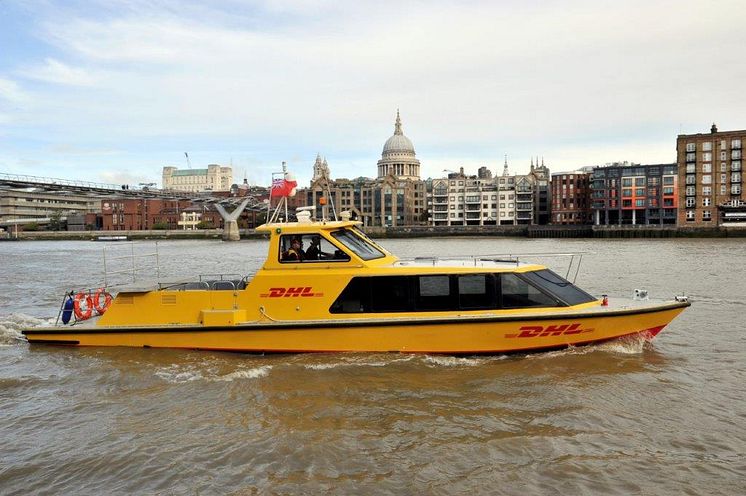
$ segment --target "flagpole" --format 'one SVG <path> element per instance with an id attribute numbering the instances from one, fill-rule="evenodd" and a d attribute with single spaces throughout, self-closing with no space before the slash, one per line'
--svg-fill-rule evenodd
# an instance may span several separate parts
<path id="1" fill-rule="evenodd" d="M 283 176 L 283 180 L 287 180 L 287 169 L 286 162 L 284 161 L 282 162 Z M 285 221 L 288 222 L 289 220 L 288 216 L 287 199 L 288 198 L 284 197 L 285 201 L 284 203 L 285 217 Z"/>

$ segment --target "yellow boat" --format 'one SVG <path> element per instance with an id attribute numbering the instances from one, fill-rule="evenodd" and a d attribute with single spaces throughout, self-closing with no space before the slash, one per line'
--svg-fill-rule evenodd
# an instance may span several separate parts
<path id="1" fill-rule="evenodd" d="M 461 260 L 420 259 L 400 260 L 360 231 L 358 222 L 348 220 L 315 222 L 303 217 L 299 222 L 265 224 L 256 230 L 270 235 L 267 261 L 252 277 L 122 288 L 101 317 L 69 325 L 31 328 L 23 331 L 29 342 L 84 346 L 115 346 L 173 348 L 251 352 L 386 352 L 464 354 L 493 354 L 563 348 L 637 335 L 651 339 L 690 304 L 685 298 L 664 302 L 595 298 L 543 266 L 511 260 L 468 258 Z"/>

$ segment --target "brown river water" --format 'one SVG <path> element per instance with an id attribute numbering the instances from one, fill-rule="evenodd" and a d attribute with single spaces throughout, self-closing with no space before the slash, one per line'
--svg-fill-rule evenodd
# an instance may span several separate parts
<path id="1" fill-rule="evenodd" d="M 541 354 L 467 358 L 442 356 L 387 354 L 311 354 L 266 356 L 173 350 L 98 348 L 80 349 L 26 344 L 19 332 L 23 326 L 54 322 L 64 292 L 70 288 L 89 287 L 101 281 L 102 242 L 0 242 L 0 494 L 388 494 L 737 495 L 746 493 L 746 245 L 743 240 L 544 240 L 473 238 L 383 240 L 383 244 L 400 256 L 557 252 L 586 252 L 576 283 L 593 294 L 630 295 L 635 288 L 647 288 L 652 298 L 669 298 L 684 291 L 694 303 L 651 343 L 623 341 Z M 214 241 L 170 241 L 157 244 L 162 276 L 252 272 L 263 262 L 267 242 L 250 240 L 233 243 Z M 542 260 L 561 272 L 565 260 Z"/>

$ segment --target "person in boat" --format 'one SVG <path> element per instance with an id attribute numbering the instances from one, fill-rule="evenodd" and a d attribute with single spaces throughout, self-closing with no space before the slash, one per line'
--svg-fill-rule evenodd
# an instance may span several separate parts
<path id="1" fill-rule="evenodd" d="M 302 241 L 296 237 L 291 240 L 291 245 L 289 249 L 283 252 L 282 259 L 284 261 L 301 261 L 306 259 L 306 255 L 302 247 Z"/>
<path id="2" fill-rule="evenodd" d="M 311 239 L 311 243 L 308 249 L 305 253 L 305 259 L 310 260 L 318 260 L 328 258 L 327 254 L 321 251 L 321 247 L 320 244 L 321 240 L 319 235 L 314 235 Z"/>

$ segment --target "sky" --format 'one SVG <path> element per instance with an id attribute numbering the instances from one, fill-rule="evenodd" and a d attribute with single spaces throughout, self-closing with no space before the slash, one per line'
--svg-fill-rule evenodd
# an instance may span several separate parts
<path id="1" fill-rule="evenodd" d="M 234 180 L 266 185 L 284 160 L 301 184 L 308 184 L 317 152 L 326 157 L 333 177 L 375 176 L 384 142 L 393 134 L 396 111 L 400 109 L 404 134 L 413 141 L 424 179 L 461 167 L 472 174 L 483 165 L 500 174 L 506 155 L 511 173 L 527 173 L 531 157 L 541 157 L 553 173 L 623 160 L 639 163 L 675 162 L 676 134 L 708 132 L 713 122 L 722 130 L 745 129 L 746 9 L 742 1 L 553 1 L 368 1 L 342 2 L 300 0 L 196 2 L 141 0 L 64 1 L 0 0 L 0 172 L 119 184 L 160 183 L 162 166 L 189 167 L 204 168 L 211 163 L 233 166 Z"/>

